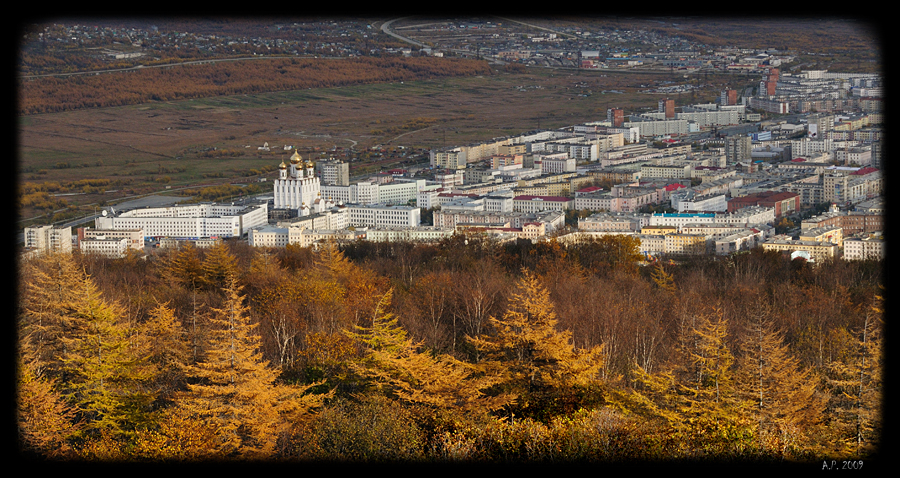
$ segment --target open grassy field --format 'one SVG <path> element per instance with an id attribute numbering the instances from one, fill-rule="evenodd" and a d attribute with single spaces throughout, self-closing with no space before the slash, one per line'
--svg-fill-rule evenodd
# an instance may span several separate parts
<path id="1" fill-rule="evenodd" d="M 649 86 L 692 83 L 705 85 L 699 93 L 675 96 L 676 104 L 713 101 L 724 86 L 742 87 L 754 79 L 729 75 L 700 78 L 656 73 L 538 69 L 530 69 L 525 73 L 513 74 L 500 71 L 484 76 L 219 97 L 27 116 L 19 119 L 19 181 L 23 184 L 49 184 L 101 178 L 114 180 L 113 192 L 65 196 L 67 205 L 111 203 L 128 196 L 197 185 L 229 182 L 252 175 L 273 178 L 278 164 L 291 155 L 282 148 L 290 144 L 306 155 L 321 156 L 336 147 L 351 148 L 358 153 L 376 145 L 426 149 L 458 145 L 543 128 L 554 128 L 605 119 L 607 108 L 620 107 L 630 113 L 645 108 L 655 109 L 662 95 L 639 92 Z M 24 208 L 19 212 L 22 219 L 47 212 Z M 257 150 L 268 142 L 271 152 Z M 601 93 L 612 89 L 623 93 Z"/>

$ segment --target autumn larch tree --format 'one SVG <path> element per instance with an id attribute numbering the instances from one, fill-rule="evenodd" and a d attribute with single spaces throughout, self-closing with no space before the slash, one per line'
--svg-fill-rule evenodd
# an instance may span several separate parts
<path id="1" fill-rule="evenodd" d="M 140 333 L 138 337 L 141 342 L 140 346 L 145 348 L 148 363 L 154 368 L 154 382 L 157 388 L 158 398 L 170 399 L 172 394 L 179 388 L 183 386 L 185 366 L 191 362 L 191 348 L 187 338 L 187 334 L 179 320 L 175 316 L 175 311 L 166 304 L 159 304 L 151 310 L 148 318 L 140 328 Z"/>
<path id="2" fill-rule="evenodd" d="M 688 348 L 682 350 L 682 362 L 678 376 L 679 394 L 675 402 L 680 421 L 678 428 L 694 452 L 720 454 L 742 453 L 752 435 L 745 413 L 747 403 L 737 392 L 735 381 L 734 358 L 727 344 L 727 322 L 719 309 L 701 314 L 686 341 Z"/>
<path id="3" fill-rule="evenodd" d="M 199 417 L 217 429 L 216 453 L 223 457 L 259 458 L 272 456 L 281 431 L 294 419 L 320 403 L 324 396 L 303 396 L 304 388 L 275 384 L 278 372 L 262 359 L 260 338 L 255 331 L 257 324 L 250 322 L 248 312 L 235 277 L 230 275 L 226 280 L 225 301 L 222 308 L 214 309 L 210 320 L 215 326 L 205 360 L 188 368 L 188 375 L 194 382 L 188 384 L 189 391 L 179 403 L 189 416 Z"/>
<path id="4" fill-rule="evenodd" d="M 19 326 L 20 340 L 29 342 L 27 353 L 23 358 L 24 362 L 32 366 L 35 374 L 56 378 L 60 377 L 64 368 L 63 360 L 67 352 L 65 338 L 73 335 L 81 323 L 70 317 L 71 307 L 75 301 L 78 288 L 78 279 L 83 272 L 77 266 L 70 253 L 54 253 L 44 255 L 34 259 L 23 261 L 20 270 L 20 283 L 23 287 L 19 304 Z"/>
<path id="5" fill-rule="evenodd" d="M 85 423 L 79 435 L 93 436 L 102 431 L 114 439 L 133 434 L 134 428 L 149 419 L 149 406 L 155 394 L 146 386 L 153 372 L 147 368 L 139 347 L 134 345 L 134 332 L 129 326 L 130 321 L 121 307 L 104 299 L 91 277 L 82 269 L 77 268 L 70 254 L 62 254 L 49 258 L 42 273 L 36 273 L 35 286 L 49 286 L 44 292 L 31 288 L 24 308 L 26 340 L 30 343 L 29 350 L 35 350 L 35 344 L 44 351 L 26 354 L 35 358 L 26 361 L 39 376 L 45 368 L 48 378 L 54 379 L 60 393 L 68 403 L 77 409 L 78 418 Z M 50 309 L 40 309 L 36 303 L 43 299 L 54 300 Z M 42 327 L 35 327 L 34 318 L 39 318 Z"/>
<path id="6" fill-rule="evenodd" d="M 60 459 L 70 457 L 73 451 L 68 441 L 80 430 L 80 424 L 76 422 L 76 411 L 56 390 L 54 380 L 35 374 L 32 365 L 23 363 L 21 359 L 18 370 L 17 405 L 17 415 L 18 437 L 23 450 L 50 459 Z"/>
<path id="7" fill-rule="evenodd" d="M 883 379 L 882 375 L 884 356 L 883 331 L 883 296 L 875 296 L 874 304 L 865 312 L 862 326 L 855 334 L 853 343 L 854 353 L 846 362 L 831 362 L 827 377 L 827 383 L 833 394 L 832 406 L 836 422 L 844 435 L 840 453 L 860 457 L 878 451 L 879 439 L 882 431 L 881 416 L 883 389 Z"/>
<path id="8" fill-rule="evenodd" d="M 498 375 L 502 378 L 495 390 L 517 397 L 515 407 L 521 413 L 544 415 L 560 412 L 547 409 L 551 404 L 556 403 L 564 407 L 579 406 L 578 392 L 599 384 L 599 373 L 603 366 L 604 355 L 601 345 L 588 349 L 576 349 L 572 342 L 570 332 L 556 330 L 556 317 L 548 291 L 540 283 L 538 277 L 524 269 L 523 276 L 518 283 L 516 292 L 512 295 L 508 309 L 501 318 L 490 317 L 490 324 L 494 333 L 467 338 L 482 355 L 477 368 L 488 375 Z"/>
<path id="9" fill-rule="evenodd" d="M 823 421 L 825 405 L 824 395 L 817 389 L 818 380 L 809 369 L 802 369 L 768 319 L 768 307 L 764 307 L 748 319 L 748 328 L 741 343 L 742 357 L 738 362 L 737 379 L 741 394 L 748 402 L 747 412 L 756 429 L 757 440 L 762 450 L 782 456 L 806 452 L 812 450 L 818 425 Z"/>
<path id="10" fill-rule="evenodd" d="M 356 332 L 345 333 L 366 346 L 366 354 L 351 367 L 358 375 L 373 381 L 385 389 L 387 396 L 395 396 L 405 402 L 446 409 L 453 408 L 468 413 L 483 413 L 497 409 L 507 404 L 510 397 L 505 394 L 493 397 L 486 396 L 480 391 L 490 387 L 498 381 L 498 377 L 479 373 L 469 364 L 460 361 L 448 355 L 436 355 L 425 349 L 421 343 L 415 343 L 398 323 L 396 318 L 386 310 L 392 297 L 391 289 L 379 301 L 371 327 L 356 327 Z"/>

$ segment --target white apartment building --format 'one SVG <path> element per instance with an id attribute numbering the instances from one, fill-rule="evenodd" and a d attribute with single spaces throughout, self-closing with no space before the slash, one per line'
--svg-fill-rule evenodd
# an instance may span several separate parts
<path id="1" fill-rule="evenodd" d="M 289 228 L 266 226 L 252 229 L 249 234 L 248 241 L 250 246 L 257 247 L 285 247 L 289 241 Z"/>
<path id="2" fill-rule="evenodd" d="M 416 201 L 418 192 L 426 187 L 426 182 L 423 178 L 416 180 L 396 180 L 388 184 L 376 185 L 377 203 L 395 205 L 404 205 L 411 201 Z M 363 195 L 360 191 L 360 199 Z"/>
<path id="3" fill-rule="evenodd" d="M 142 251 L 144 247 L 145 236 L 143 229 L 125 230 L 102 230 L 87 228 L 78 228 L 77 235 L 79 247 L 86 240 L 102 237 L 109 239 L 126 239 L 130 248 L 138 251 Z"/>
<path id="4" fill-rule="evenodd" d="M 679 212 L 694 211 L 702 211 L 723 212 L 727 211 L 727 200 L 725 194 L 714 194 L 702 196 L 694 196 L 686 197 L 674 194 L 672 196 L 672 207 Z"/>
<path id="5" fill-rule="evenodd" d="M 641 166 L 641 179 L 662 178 L 687 179 L 691 178 L 691 173 L 692 167 L 688 164 L 683 165 L 647 165 Z"/>
<path id="6" fill-rule="evenodd" d="M 322 185 L 332 185 L 349 186 L 349 164 L 341 161 L 332 160 L 330 161 L 321 161 L 317 163 L 317 168 L 320 170 L 321 180 Z"/>
<path id="7" fill-rule="evenodd" d="M 722 110 L 718 111 L 700 111 L 676 113 L 675 118 L 697 123 L 701 127 L 732 125 L 740 124 L 741 112 L 734 110 Z"/>
<path id="8" fill-rule="evenodd" d="M 279 221 L 276 226 L 282 228 L 321 229 L 340 230 L 349 227 L 349 211 L 347 206 L 338 206 L 326 210 L 320 213 Z"/>
<path id="9" fill-rule="evenodd" d="M 578 229 L 584 231 L 609 231 L 636 232 L 640 231 L 642 227 L 649 225 L 649 214 L 636 215 L 616 213 L 597 213 L 585 218 L 578 218 Z"/>
<path id="10" fill-rule="evenodd" d="M 865 238 L 848 238 L 843 241 L 843 258 L 846 260 L 883 260 L 885 257 L 885 242 L 883 238 L 879 237 L 869 237 Z"/>
<path id="11" fill-rule="evenodd" d="M 452 228 L 429 226 L 419 226 L 414 228 L 392 227 L 381 227 L 369 228 L 366 233 L 366 240 L 376 242 L 437 242 L 445 238 L 452 236 L 456 228 Z"/>
<path id="12" fill-rule="evenodd" d="M 120 258 L 125 257 L 127 251 L 130 249 L 129 240 L 125 238 L 108 237 L 100 235 L 82 240 L 79 245 L 82 254 L 94 254 L 110 258 Z"/>
<path id="13" fill-rule="evenodd" d="M 624 128 L 638 128 L 640 137 L 655 136 L 661 136 L 675 134 L 684 134 L 689 132 L 689 125 L 687 120 L 682 120 L 679 119 L 675 120 L 634 121 L 624 123 Z"/>
<path id="14" fill-rule="evenodd" d="M 576 172 L 576 158 L 558 158 L 544 157 L 541 162 L 541 174 L 554 174 L 566 172 Z"/>
<path id="15" fill-rule="evenodd" d="M 460 170 L 453 171 L 447 170 L 448 171 L 435 173 L 435 182 L 438 183 L 437 187 L 448 189 L 464 184 L 464 172 Z"/>
<path id="16" fill-rule="evenodd" d="M 24 246 L 26 250 L 33 250 L 39 254 L 51 252 L 72 252 L 72 236 L 71 227 L 56 227 L 49 225 L 45 226 L 29 227 L 24 229 Z"/>
<path id="17" fill-rule="evenodd" d="M 639 239 L 641 241 L 640 250 L 641 253 L 651 255 L 665 253 L 666 251 L 666 243 L 664 235 L 652 234 L 634 234 L 634 237 Z"/>
<path id="18" fill-rule="evenodd" d="M 430 158 L 430 164 L 432 167 L 452 170 L 463 169 L 466 167 L 467 161 L 467 153 L 459 148 L 455 148 L 450 150 L 436 151 L 432 150 L 429 154 Z"/>
<path id="19" fill-rule="evenodd" d="M 303 247 L 317 247 L 318 244 L 331 241 L 338 242 L 350 242 L 361 239 L 365 237 L 366 231 L 362 230 L 357 230 L 353 231 L 348 229 L 340 230 L 320 230 L 292 228 L 290 232 L 289 244 L 296 245 Z"/>
<path id="20" fill-rule="evenodd" d="M 544 196 L 522 195 L 513 198 L 513 211 L 528 213 L 533 213 L 552 210 L 560 211 L 564 211 L 572 208 L 574 202 L 571 198 L 555 196 Z"/>
<path id="21" fill-rule="evenodd" d="M 766 239 L 765 231 L 754 229 L 743 229 L 738 232 L 714 239 L 715 253 L 719 255 L 725 255 L 744 250 L 748 250 L 756 247 L 763 243 Z"/>
<path id="22" fill-rule="evenodd" d="M 350 205 L 348 205 L 350 226 L 357 227 L 361 226 L 368 227 L 419 227 L 421 210 L 417 207 L 403 206 L 365 205 Z"/>
<path id="23" fill-rule="evenodd" d="M 411 201 L 418 200 L 419 191 L 428 189 L 425 179 L 417 180 L 396 180 L 389 183 L 379 184 L 372 181 L 366 181 L 347 186 L 321 186 L 321 196 L 332 203 L 341 204 L 395 204 L 404 205 Z M 436 184 L 431 186 L 437 188 Z"/>
<path id="24" fill-rule="evenodd" d="M 509 212 L 500 213 L 487 211 L 467 212 L 446 212 L 439 210 L 434 212 L 433 219 L 434 226 L 441 227 L 454 228 L 460 223 L 492 225 L 508 223 L 513 228 L 522 229 L 526 223 L 533 223 L 538 222 L 546 224 L 546 231 L 551 232 L 563 227 L 565 223 L 565 213 L 561 211 L 545 211 L 537 213 Z"/>
<path id="25" fill-rule="evenodd" d="M 490 195 L 484 197 L 484 210 L 492 212 L 513 212 L 513 200 L 514 196 L 512 191 L 508 191 L 508 194 L 504 195 L 501 193 Z"/>
<path id="26" fill-rule="evenodd" d="M 138 209 L 121 213 L 117 215 L 109 214 L 99 217 L 95 221 L 97 229 L 110 230 L 128 230 L 143 229 L 146 236 L 157 237 L 197 238 L 208 237 L 240 237 L 254 227 L 268 224 L 268 210 L 266 202 L 252 206 L 204 204 L 196 205 Z"/>

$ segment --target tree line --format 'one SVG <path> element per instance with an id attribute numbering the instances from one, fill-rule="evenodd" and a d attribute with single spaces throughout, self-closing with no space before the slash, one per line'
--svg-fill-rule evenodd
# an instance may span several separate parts
<path id="1" fill-rule="evenodd" d="M 68 253 L 25 260 L 20 264 L 18 418 L 21 449 L 40 458 L 88 460 L 194 460 L 507 461 L 738 460 L 807 462 L 827 458 L 871 460 L 879 450 L 881 427 L 883 296 L 879 263 L 834 261 L 813 265 L 759 249 L 726 258 L 644 264 L 631 237 L 610 237 L 567 246 L 554 242 L 497 244 L 481 236 L 455 236 L 437 244 L 373 243 L 256 249 L 234 241 L 203 250 L 187 246 L 144 259 L 134 254 L 120 260 Z"/>
<path id="2" fill-rule="evenodd" d="M 264 93 L 268 92 L 343 86 L 457 76 L 469 76 L 490 74 L 490 68 L 485 61 L 434 57 L 384 58 L 366 57 L 336 60 L 299 58 L 233 62 L 229 61 L 211 64 L 175 66 L 163 68 L 149 68 L 126 72 L 59 78 L 48 77 L 20 81 L 18 113 L 24 115 L 58 112 L 86 108 L 130 105 L 156 101 L 174 101 L 215 96 Z"/>

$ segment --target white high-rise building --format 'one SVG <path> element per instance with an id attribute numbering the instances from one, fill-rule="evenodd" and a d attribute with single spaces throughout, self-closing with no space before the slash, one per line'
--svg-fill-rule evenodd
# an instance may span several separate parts
<path id="1" fill-rule="evenodd" d="M 42 226 L 25 228 L 24 233 L 24 244 L 26 249 L 33 249 L 39 253 L 54 252 L 72 252 L 72 236 L 71 227 L 66 227 L 58 228 L 48 225 Z"/>

